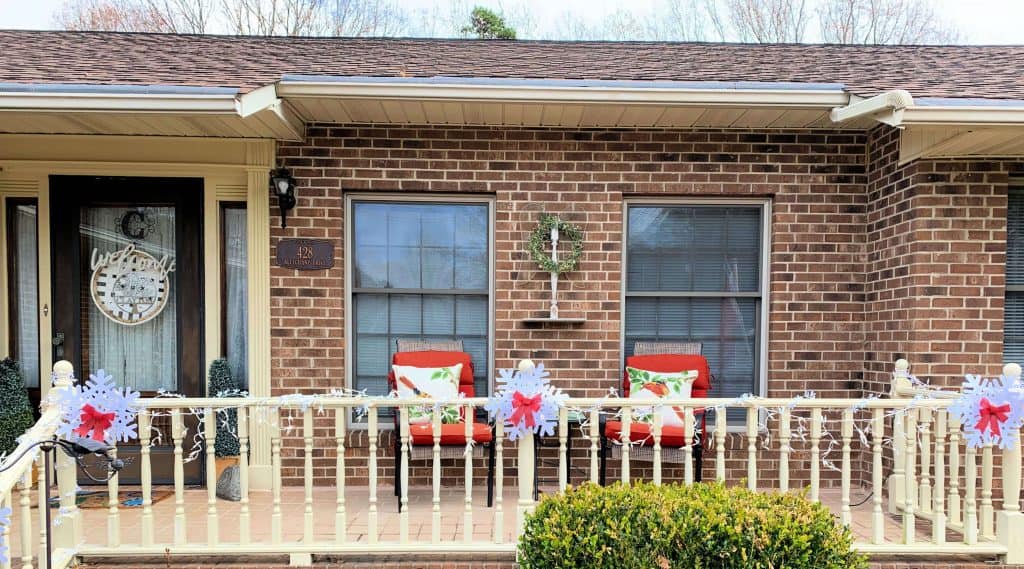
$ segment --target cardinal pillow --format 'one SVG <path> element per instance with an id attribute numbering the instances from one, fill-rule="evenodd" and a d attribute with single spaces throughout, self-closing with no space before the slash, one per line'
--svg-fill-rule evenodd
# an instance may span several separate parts
<path id="1" fill-rule="evenodd" d="M 398 396 L 402 398 L 419 398 L 445 400 L 453 400 L 459 397 L 458 386 L 462 368 L 462 363 L 446 367 L 426 368 L 396 365 L 392 366 L 396 380 Z M 433 414 L 433 406 L 409 407 L 410 424 L 428 424 L 432 422 Z M 459 407 L 454 405 L 447 405 L 440 408 L 442 424 L 460 423 Z"/>
<path id="2" fill-rule="evenodd" d="M 671 373 L 655 372 L 630 367 L 626 367 L 630 384 L 629 399 L 653 400 L 660 399 L 687 399 L 691 397 L 692 386 L 698 375 L 698 370 L 689 370 Z M 661 408 L 662 426 L 684 427 L 684 409 L 680 407 L 666 407 Z M 637 420 L 648 423 L 653 423 L 653 408 L 637 408 Z"/>

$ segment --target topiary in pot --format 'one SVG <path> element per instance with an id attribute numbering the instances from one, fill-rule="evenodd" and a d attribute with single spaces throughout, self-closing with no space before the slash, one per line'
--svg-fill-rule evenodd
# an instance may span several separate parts
<path id="1" fill-rule="evenodd" d="M 16 449 L 18 438 L 34 425 L 32 408 L 19 366 L 16 361 L 11 358 L 6 358 L 0 364 L 0 454 L 9 454 Z"/>
<path id="2" fill-rule="evenodd" d="M 217 495 L 222 498 L 236 501 L 240 499 L 240 487 L 238 479 L 238 459 L 240 451 L 237 429 L 237 411 L 232 408 L 217 411 L 216 426 L 215 457 L 216 456 Z M 208 394 L 214 397 L 239 397 L 239 386 L 232 376 L 227 359 L 219 358 L 211 363 L 209 373 Z"/>
<path id="3" fill-rule="evenodd" d="M 865 558 L 851 549 L 853 539 L 849 529 L 838 524 L 828 509 L 797 494 L 758 493 L 742 488 L 728 488 L 718 483 L 655 486 L 647 483 L 601 487 L 589 483 L 561 494 L 544 498 L 527 520 L 518 550 L 521 569 L 640 569 L 663 568 L 771 569 L 866 569 Z"/>

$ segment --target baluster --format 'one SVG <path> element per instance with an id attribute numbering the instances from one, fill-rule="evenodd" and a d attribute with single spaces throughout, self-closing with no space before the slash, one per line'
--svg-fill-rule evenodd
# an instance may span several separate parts
<path id="1" fill-rule="evenodd" d="M 590 481 L 596 484 L 599 480 L 599 454 L 600 450 L 599 446 L 600 438 L 600 410 L 595 409 L 590 412 L 589 425 L 590 453 Z"/>
<path id="2" fill-rule="evenodd" d="M 307 406 L 303 411 L 304 472 L 304 527 L 303 542 L 307 544 L 314 543 L 313 489 L 313 449 L 314 445 L 313 410 Z"/>
<path id="3" fill-rule="evenodd" d="M 113 548 L 120 546 L 120 531 L 119 494 L 119 480 L 117 476 L 113 476 L 107 481 L 108 497 L 107 527 L 108 539 L 108 547 Z M 117 455 L 117 449 L 115 444 L 108 453 L 112 458 L 116 459 Z"/>
<path id="4" fill-rule="evenodd" d="M 271 534 L 271 541 L 273 545 L 279 545 L 282 541 L 281 474 L 281 447 L 280 408 L 270 408 L 270 413 L 272 486 Z"/>
<path id="5" fill-rule="evenodd" d="M 473 405 L 467 404 L 465 407 L 465 439 L 467 443 L 464 455 L 464 475 L 465 481 L 464 516 L 464 541 L 468 544 L 473 542 L 473 526 L 472 497 L 473 475 L 473 455 L 471 443 L 473 440 L 473 419 L 475 411 Z M 561 408 L 559 412 L 564 412 L 565 408 Z"/>
<path id="6" fill-rule="evenodd" d="M 45 513 L 49 505 L 47 502 L 47 497 L 49 490 L 47 483 L 47 452 L 40 452 L 36 458 L 36 462 L 39 476 L 36 482 L 37 486 L 37 496 L 39 516 L 39 552 L 37 564 L 40 568 L 49 566 L 48 557 L 53 554 L 49 549 L 47 542 L 47 536 L 50 529 L 47 524 Z"/>
<path id="7" fill-rule="evenodd" d="M 961 425 L 955 417 L 949 416 L 950 434 L 949 471 L 948 514 L 947 521 L 951 524 L 962 524 L 962 506 L 960 492 L 960 453 Z"/>
<path id="8" fill-rule="evenodd" d="M 568 483 L 569 477 L 569 465 L 567 455 L 568 435 L 569 437 L 568 426 L 568 409 L 564 407 L 560 407 L 558 417 L 559 441 L 559 459 L 558 463 L 559 471 L 559 491 L 564 492 Z"/>
<path id="9" fill-rule="evenodd" d="M 780 455 L 779 474 L 780 492 L 789 492 L 789 463 L 791 451 L 791 411 L 789 407 L 784 407 L 781 412 L 779 422 Z"/>
<path id="10" fill-rule="evenodd" d="M 683 449 L 684 457 L 684 483 L 688 485 L 692 484 L 694 480 L 693 459 L 693 444 L 695 433 L 694 409 L 690 407 L 685 407 L 684 412 L 684 445 Z"/>
<path id="11" fill-rule="evenodd" d="M 504 422 L 498 419 L 495 423 L 495 478 L 494 482 L 495 494 L 495 507 L 493 527 L 495 543 L 503 543 L 504 539 L 503 520 L 504 522 L 503 501 L 504 471 L 503 451 L 504 431 Z"/>
<path id="12" fill-rule="evenodd" d="M 378 408 L 374 405 L 368 405 L 368 421 L 369 453 L 368 458 L 369 482 L 368 535 L 369 544 L 376 544 L 378 540 L 378 451 L 379 432 L 378 423 Z M 440 415 L 439 411 L 433 414 L 439 419 Z"/>
<path id="13" fill-rule="evenodd" d="M 239 442 L 239 470 L 240 492 L 239 539 L 241 544 L 245 545 L 251 543 L 251 521 L 249 487 L 249 436 L 248 407 L 240 406 L 237 410 L 237 426 Z"/>
<path id="14" fill-rule="evenodd" d="M 727 409 L 723 407 L 715 409 L 715 435 L 716 457 L 716 481 L 724 483 L 726 474 L 725 463 L 725 444 L 727 428 Z"/>
<path id="15" fill-rule="evenodd" d="M 819 446 L 821 437 L 822 421 L 822 412 L 820 408 L 813 408 L 811 412 L 810 443 L 810 472 L 811 482 L 810 499 L 814 502 L 820 502 L 820 451 Z"/>
<path id="16" fill-rule="evenodd" d="M 138 427 L 140 446 L 140 474 L 142 490 L 141 541 L 143 547 L 151 547 L 154 543 L 154 524 L 152 508 L 152 482 L 151 459 L 151 422 L 149 409 L 139 409 L 138 418 Z"/>
<path id="17" fill-rule="evenodd" d="M 921 480 L 918 486 L 918 493 L 917 508 L 923 514 L 930 514 L 932 504 L 931 459 L 931 431 L 932 409 L 921 408 L 919 412 L 920 434 L 921 439 L 920 454 L 920 474 Z"/>
<path id="18" fill-rule="evenodd" d="M 885 432 L 885 409 L 876 407 L 873 411 L 872 440 L 872 477 L 873 499 L 872 526 L 872 543 L 881 544 L 885 542 L 884 529 L 885 520 L 882 505 L 883 485 L 883 462 L 882 445 Z"/>
<path id="19" fill-rule="evenodd" d="M 346 424 L 349 407 L 337 407 L 335 411 L 335 434 L 336 456 L 336 504 L 335 527 L 335 542 L 341 544 L 347 542 L 347 520 L 345 492 L 346 484 L 345 448 Z"/>
<path id="20" fill-rule="evenodd" d="M 981 498 L 979 511 L 980 525 L 980 537 L 987 539 L 994 539 L 995 535 L 994 521 L 993 494 L 993 472 L 994 468 L 993 449 L 993 445 L 991 443 L 983 445 L 982 454 L 982 481 Z"/>
<path id="21" fill-rule="evenodd" d="M 965 453 L 964 467 L 965 475 L 965 511 L 963 529 L 964 544 L 972 545 L 976 544 L 978 540 L 978 516 L 976 496 L 977 474 L 976 448 L 967 443 Z"/>
<path id="22" fill-rule="evenodd" d="M 174 447 L 174 478 L 175 500 L 174 531 L 174 545 L 185 545 L 187 538 L 187 529 L 184 502 L 184 465 L 182 443 L 184 432 L 183 418 L 180 409 L 171 409 L 171 434 Z"/>
<path id="23" fill-rule="evenodd" d="M 906 461 L 905 470 L 906 474 L 904 491 L 905 499 L 903 519 L 904 544 L 913 544 L 915 540 L 916 522 L 915 512 L 916 502 L 915 476 L 916 470 L 917 427 L 916 422 L 916 411 L 909 408 L 906 412 L 905 441 L 905 457 Z"/>
<path id="24" fill-rule="evenodd" d="M 20 536 L 22 552 L 22 569 L 32 569 L 33 565 L 33 536 L 31 518 L 31 493 L 32 483 L 31 476 L 32 470 L 30 466 L 22 477 L 18 485 L 19 491 L 20 521 Z M 44 512 L 40 511 L 41 516 Z"/>
<path id="25" fill-rule="evenodd" d="M 441 435 L 441 418 L 439 409 L 435 409 L 431 416 L 432 434 L 433 439 L 432 460 L 432 511 L 431 534 L 431 543 L 436 544 L 440 543 L 441 517 L 440 497 L 441 477 L 441 449 L 440 445 Z M 519 464 L 519 471 L 531 466 Z"/>
<path id="26" fill-rule="evenodd" d="M 933 502 L 932 506 L 933 516 L 932 522 L 933 534 L 933 541 L 937 544 L 945 543 L 946 526 L 945 503 L 945 441 L 947 434 L 947 420 L 948 414 L 945 409 L 940 409 L 936 411 L 935 424 L 935 457 L 934 462 L 935 484 L 932 490 Z"/>
<path id="27" fill-rule="evenodd" d="M 841 522 L 848 527 L 852 522 L 851 505 L 850 493 L 851 491 L 851 441 L 853 433 L 853 428 L 854 414 L 852 409 L 845 409 L 842 414 L 841 437 L 842 442 L 841 485 Z"/>
<path id="28" fill-rule="evenodd" d="M 749 490 L 756 490 L 757 486 L 757 449 L 756 449 L 758 430 L 758 409 L 755 407 L 748 407 L 746 420 L 747 436 L 747 485 Z"/>
<path id="29" fill-rule="evenodd" d="M 622 412 L 621 451 L 621 481 L 627 485 L 630 481 L 630 455 L 631 443 L 630 434 L 632 421 L 633 407 L 623 407 Z"/>
<path id="30" fill-rule="evenodd" d="M 653 409 L 652 422 L 653 446 L 653 483 L 660 486 L 662 482 L 662 448 L 661 444 L 663 424 L 662 407 L 659 405 Z"/>
<path id="31" fill-rule="evenodd" d="M 0 525 L 0 542 L 9 547 L 10 547 L 10 537 L 11 531 L 9 526 L 5 525 Z M 14 511 L 11 494 L 8 490 L 0 498 L 0 507 L 7 507 L 13 509 Z M 0 569 L 11 569 L 11 556 L 9 550 L 6 558 L 0 559 Z"/>
<path id="32" fill-rule="evenodd" d="M 206 451 L 206 474 L 207 496 L 207 539 L 209 547 L 215 547 L 219 540 L 219 533 L 217 509 L 216 484 L 217 484 L 215 449 L 217 431 L 216 427 L 217 417 L 217 410 L 210 408 L 206 408 L 204 414 L 204 431 Z"/>
<path id="33" fill-rule="evenodd" d="M 409 447 L 410 430 L 409 425 L 409 410 L 407 406 L 398 407 L 399 417 L 400 457 L 401 467 L 399 478 L 401 487 L 400 496 L 400 543 L 407 543 L 409 538 L 409 502 L 408 493 L 410 452 Z"/>
<path id="34" fill-rule="evenodd" d="M 1020 432 L 1018 428 L 1015 433 L 1008 433 L 1004 436 L 1017 435 L 1013 444 L 1008 448 L 1004 449 L 1001 457 L 1003 468 L 1002 477 L 1003 499 L 1002 510 L 998 513 L 997 526 L 997 541 L 1008 549 L 1004 561 L 1007 565 L 1024 563 L 1024 516 L 1021 512 L 1020 500 L 1022 480 L 1022 449 L 1020 439 Z M 1010 364 L 1004 375 L 1015 379 L 1020 377 L 1020 367 L 1015 364 Z"/>

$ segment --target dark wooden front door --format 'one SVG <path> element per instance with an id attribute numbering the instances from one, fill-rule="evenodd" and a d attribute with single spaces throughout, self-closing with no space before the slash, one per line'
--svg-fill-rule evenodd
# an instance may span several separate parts
<path id="1" fill-rule="evenodd" d="M 71 361 L 80 380 L 102 369 L 119 383 L 150 397 L 162 390 L 189 396 L 203 395 L 203 347 L 202 178 L 130 178 L 54 176 L 50 180 L 54 338 L 54 358 Z M 169 417 L 155 416 L 153 435 L 159 442 L 152 447 L 153 483 L 173 483 L 173 455 Z M 120 444 L 119 455 L 128 461 L 119 478 L 123 484 L 139 482 L 138 444 Z M 186 464 L 186 483 L 200 482 L 201 461 Z M 193 438 L 190 431 L 185 437 L 186 456 Z M 185 420 L 191 431 L 195 421 Z"/>

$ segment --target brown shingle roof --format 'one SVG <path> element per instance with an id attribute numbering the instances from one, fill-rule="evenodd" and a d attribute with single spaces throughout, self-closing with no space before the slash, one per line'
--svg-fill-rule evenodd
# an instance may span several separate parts
<path id="1" fill-rule="evenodd" d="M 1024 99 L 1024 46 L 887 46 L 769 45 L 635 42 L 584 42 L 248 37 L 76 32 L 0 31 L 0 82 L 37 83 L 140 84 L 236 87 L 246 90 L 274 82 L 284 74 L 356 76 L 450 76 L 498 78 L 804 82 L 845 84 L 850 91 L 865 96 L 896 88 L 906 89 L 917 97 L 969 97 Z"/>

